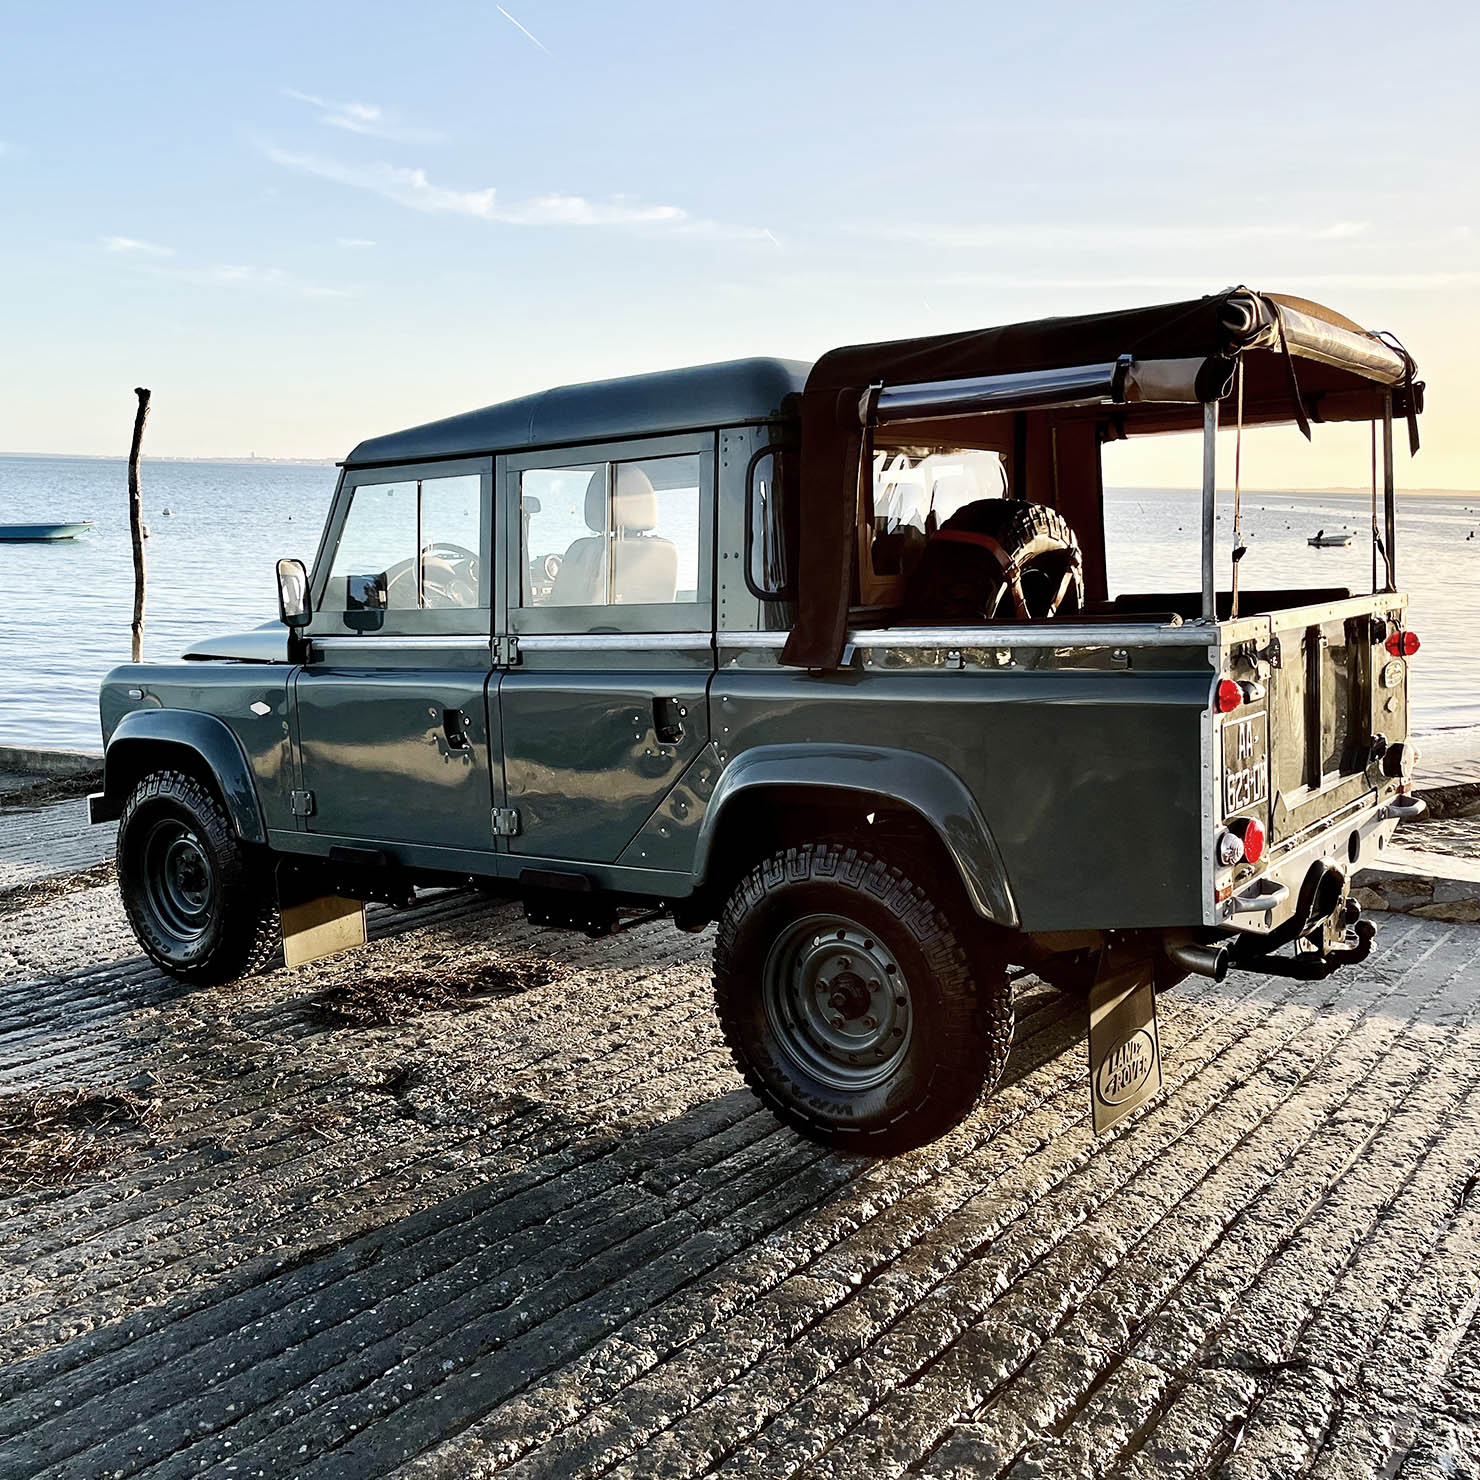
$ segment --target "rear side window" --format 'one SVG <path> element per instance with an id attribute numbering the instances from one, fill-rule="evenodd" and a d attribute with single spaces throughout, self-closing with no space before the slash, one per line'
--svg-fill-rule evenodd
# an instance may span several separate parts
<path id="1" fill-rule="evenodd" d="M 927 538 L 954 514 L 971 502 L 1004 496 L 1008 484 L 1002 455 L 992 450 L 913 447 L 876 450 L 873 459 L 873 477 L 868 503 L 859 510 L 859 600 L 865 604 L 895 604 L 903 599 L 904 585 L 922 555 Z"/>
<path id="2" fill-rule="evenodd" d="M 582 607 L 688 604 L 700 601 L 700 458 L 696 455 L 686 455 L 529 468 L 520 472 L 521 606 Z"/>

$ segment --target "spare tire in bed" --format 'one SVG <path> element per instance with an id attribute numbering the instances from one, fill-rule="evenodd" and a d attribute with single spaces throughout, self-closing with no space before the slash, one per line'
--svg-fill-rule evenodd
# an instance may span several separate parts
<path id="1" fill-rule="evenodd" d="M 1047 506 L 1016 500 L 997 498 L 975 501 L 962 507 L 931 535 L 908 583 L 905 606 L 905 620 L 926 625 L 970 624 L 988 621 L 1033 620 L 1077 613 L 1084 607 L 1083 557 L 1075 534 L 1060 514 Z"/>

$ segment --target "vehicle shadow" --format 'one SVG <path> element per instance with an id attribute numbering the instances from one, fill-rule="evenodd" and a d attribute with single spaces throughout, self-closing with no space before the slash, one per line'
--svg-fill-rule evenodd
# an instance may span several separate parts
<path id="1" fill-rule="evenodd" d="M 1019 1036 L 997 1099 L 937 1144 L 884 1163 L 825 1151 L 785 1130 L 738 1085 L 712 1022 L 704 942 L 647 926 L 629 938 L 570 946 L 573 972 L 527 991 L 373 1032 L 305 1031 L 304 1001 L 285 973 L 263 981 L 229 1061 L 219 1036 L 166 1033 L 190 1079 L 151 1141 L 90 1182 L 4 1204 L 0 1352 L 0 1473 L 195 1475 L 203 1470 L 344 1477 L 389 1475 L 418 1455 L 417 1475 L 455 1475 L 529 1459 L 532 1473 L 565 1473 L 609 1445 L 614 1459 L 707 1399 L 689 1389 L 804 1331 L 843 1301 L 861 1313 L 913 1307 L 942 1272 L 986 1249 L 1013 1219 L 1039 1207 L 1045 1186 L 1032 1158 L 1096 1166 L 1080 1064 L 1083 1000 L 1025 977 L 1016 988 Z M 1283 1042 L 1305 1055 L 1316 992 L 1278 1024 L 1264 999 L 1241 1008 L 1234 982 L 1166 1000 L 1169 1040 L 1213 1034 L 1198 1051 L 1216 1065 L 1193 1094 L 1215 1116 L 1220 1095 L 1258 1097 L 1294 1083 L 1285 1071 L 1250 1084 L 1250 1065 Z M 1399 954 L 1327 1002 L 1386 1011 L 1401 966 L 1429 953 L 1406 1001 L 1417 1034 L 1455 1031 L 1477 944 L 1462 928 L 1413 927 Z M 1148 1166 L 1182 1167 L 1151 1154 L 1187 1111 L 1153 1102 L 1146 1119 Z M 741 1417 L 720 1405 L 705 1421 L 719 1444 Z M 848 1352 L 885 1351 L 844 1321 L 839 1339 Z M 1118 1134 L 1111 1163 L 1128 1171 L 1137 1158 Z M 1226 1113 L 1234 1141 L 1247 1133 L 1247 1107 Z M 1055 1225 L 1028 1236 L 1024 1249 L 1061 1235 Z M 1409 1032 L 1395 1025 L 1372 1029 L 1373 1042 Z M 1351 1027 L 1321 1019 L 1332 1045 Z M 522 939 L 511 919 L 491 945 Z M 1351 1082 L 1360 1091 L 1369 1077 L 1354 1059 Z M 956 1384 L 966 1394 L 978 1380 L 964 1367 Z M 648 1373 L 637 1400 L 626 1385 Z"/>

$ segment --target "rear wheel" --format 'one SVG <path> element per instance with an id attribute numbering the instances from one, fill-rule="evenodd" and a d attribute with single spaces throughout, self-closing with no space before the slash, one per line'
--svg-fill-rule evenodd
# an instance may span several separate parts
<path id="1" fill-rule="evenodd" d="M 813 843 L 774 854 L 743 879 L 721 915 L 715 953 L 715 984 L 721 1024 L 737 1063 L 759 1097 L 788 1123 L 822 1144 L 875 1153 L 893 1153 L 924 1144 L 956 1125 L 995 1086 L 1006 1064 L 1013 1028 L 1010 987 L 1001 968 L 969 961 L 966 945 L 975 923 L 934 901 L 945 891 L 929 891 L 881 858 L 845 845 Z"/>
<path id="2" fill-rule="evenodd" d="M 133 931 L 150 959 L 177 978 L 205 984 L 223 983 L 260 969 L 274 959 L 279 943 L 275 898 L 267 870 L 243 848 L 216 796 L 201 781 L 176 771 L 159 771 L 144 778 L 130 795 L 120 819 L 116 850 L 120 892 Z"/>

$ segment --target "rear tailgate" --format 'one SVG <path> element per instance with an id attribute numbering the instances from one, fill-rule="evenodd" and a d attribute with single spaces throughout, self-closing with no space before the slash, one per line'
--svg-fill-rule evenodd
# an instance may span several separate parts
<path id="1" fill-rule="evenodd" d="M 1222 674 L 1241 685 L 1241 703 L 1215 719 L 1216 808 L 1221 826 L 1254 818 L 1268 836 L 1262 863 L 1218 870 L 1216 894 L 1220 903 L 1234 892 L 1247 896 L 1258 875 L 1277 873 L 1280 860 L 1308 848 L 1334 818 L 1359 815 L 1376 800 L 1373 793 L 1396 791 L 1398 778 L 1388 775 L 1387 764 L 1401 753 L 1391 749 L 1408 738 L 1407 663 L 1389 652 L 1384 644 L 1402 626 L 1407 602 L 1402 594 L 1384 594 L 1291 609 L 1223 625 Z M 1328 846 L 1321 850 L 1344 864 L 1355 864 L 1366 840 L 1358 838 L 1346 859 Z M 1237 923 L 1267 930 L 1287 910 Z"/>
<path id="2" fill-rule="evenodd" d="M 1390 594 L 1277 613 L 1271 619 L 1280 662 L 1269 670 L 1270 842 L 1276 850 L 1374 789 L 1382 774 L 1372 768 L 1390 746 L 1406 739 L 1408 726 L 1406 663 L 1387 654 L 1384 644 L 1401 623 L 1407 598 Z"/>

